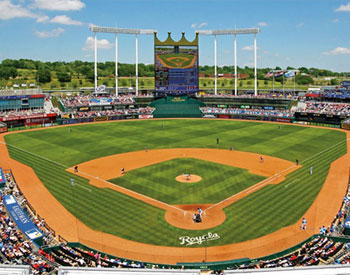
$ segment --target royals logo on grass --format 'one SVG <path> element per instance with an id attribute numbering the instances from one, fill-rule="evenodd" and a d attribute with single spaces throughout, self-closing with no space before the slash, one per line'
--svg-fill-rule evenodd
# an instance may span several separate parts
<path id="1" fill-rule="evenodd" d="M 184 245 L 188 245 L 186 246 L 197 244 L 202 244 L 203 242 L 215 240 L 219 239 L 220 237 L 217 233 L 213 233 L 209 232 L 207 234 L 200 236 L 194 237 L 186 236 L 182 236 L 178 239 L 182 242 L 179 244 Z"/>

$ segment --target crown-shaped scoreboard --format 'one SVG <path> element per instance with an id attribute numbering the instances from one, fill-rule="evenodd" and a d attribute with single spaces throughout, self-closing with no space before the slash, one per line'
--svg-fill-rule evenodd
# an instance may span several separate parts
<path id="1" fill-rule="evenodd" d="M 156 92 L 177 95 L 189 94 L 198 92 L 199 85 L 198 74 L 198 66 L 199 62 L 198 57 L 198 33 L 193 41 L 188 41 L 185 37 L 185 33 L 182 33 L 182 38 L 178 41 L 173 41 L 170 31 L 166 40 L 162 41 L 158 40 L 157 33 L 154 34 L 155 76 L 155 88 Z"/>

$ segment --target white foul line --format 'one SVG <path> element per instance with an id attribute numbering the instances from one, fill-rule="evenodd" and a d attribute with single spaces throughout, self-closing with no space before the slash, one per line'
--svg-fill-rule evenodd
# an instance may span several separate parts
<path id="1" fill-rule="evenodd" d="M 207 208 L 206 210 L 208 210 L 217 206 L 227 201 L 232 199 L 242 193 L 245 192 L 248 194 L 252 192 L 254 190 L 262 187 L 273 180 L 283 175 L 281 174 L 287 171 L 296 166 L 298 166 L 295 164 L 291 166 L 285 169 L 266 179 L 246 189 L 241 191 L 240 192 L 221 201 Z M 327 148 L 304 160 L 299 163 L 301 163 L 305 162 L 313 158 L 338 145 L 344 142 L 347 142 L 350 138 L 333 145 L 332 146 Z M 289 185 L 291 182 L 289 184 L 285 186 L 285 187 Z"/>
<path id="2" fill-rule="evenodd" d="M 150 200 L 172 208 L 185 212 L 183 209 L 177 207 L 155 199 L 129 189 L 123 187 L 119 185 L 114 184 L 108 181 L 95 176 L 85 172 L 81 171 L 79 171 L 79 173 L 84 174 L 89 177 L 93 178 L 97 180 L 105 183 L 112 186 L 117 186 L 117 187 L 126 191 L 134 194 L 145 198 Z M 67 169 L 70 170 L 71 170 L 71 168 Z"/>
<path id="3" fill-rule="evenodd" d="M 13 145 L 4 143 L 5 142 L 0 142 L 0 144 L 4 144 L 6 146 L 11 146 L 19 150 L 27 153 L 34 156 L 45 160 L 49 162 L 53 163 L 66 169 L 67 169 L 67 166 L 64 165 L 55 161 L 48 159 L 42 156 L 40 156 L 34 153 L 30 152 L 26 150 Z M 119 188 L 123 189 L 130 192 L 156 202 L 164 205 L 184 212 L 185 211 L 179 208 L 157 200 L 152 198 L 136 192 L 125 188 L 118 185 Z M 78 172 L 87 175 L 92 178 L 94 178 L 101 181 L 114 186 L 117 186 L 117 185 L 111 183 L 107 181 L 94 176 L 87 173 L 82 172 Z M 84 188 L 90 191 L 91 193 L 91 190 L 83 186 L 76 184 L 74 184 L 82 188 Z M 71 168 L 68 168 L 68 170 L 71 170 Z"/>
<path id="4" fill-rule="evenodd" d="M 290 184 L 296 181 L 299 181 L 299 178 L 297 178 L 295 179 L 284 186 L 285 188 L 289 186 Z"/>

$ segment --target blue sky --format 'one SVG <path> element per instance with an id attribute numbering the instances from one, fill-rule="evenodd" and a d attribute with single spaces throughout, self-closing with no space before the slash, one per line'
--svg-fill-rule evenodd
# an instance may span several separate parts
<path id="1" fill-rule="evenodd" d="M 0 60 L 11 58 L 15 59 L 24 58 L 46 61 L 63 61 L 80 60 L 93 61 L 92 34 L 89 29 L 90 25 L 131 28 L 156 29 L 160 39 L 165 39 L 170 31 L 175 40 L 180 38 L 182 32 L 186 32 L 186 36 L 190 41 L 194 38 L 195 30 L 244 28 L 259 27 L 262 32 L 257 35 L 258 55 L 258 67 L 292 66 L 297 67 L 313 67 L 350 72 L 350 0 L 175 0 L 0 0 Z M 239 66 L 253 66 L 253 35 L 242 35 L 237 37 Z M 131 35 L 118 35 L 119 61 L 125 63 L 135 63 L 135 37 Z M 218 65 L 233 65 L 233 36 L 221 36 L 217 38 L 218 48 Z M 99 43 L 98 61 L 114 61 L 114 34 L 98 34 Z M 214 61 L 214 40 L 212 36 L 201 36 L 199 44 L 200 52 L 200 65 L 212 65 Z M 153 36 L 139 36 L 139 62 L 148 64 L 153 63 Z"/>

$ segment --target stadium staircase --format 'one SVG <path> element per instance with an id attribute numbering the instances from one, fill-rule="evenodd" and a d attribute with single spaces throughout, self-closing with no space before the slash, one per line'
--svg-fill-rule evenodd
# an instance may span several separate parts
<path id="1" fill-rule="evenodd" d="M 159 99 L 152 102 L 149 106 L 155 108 L 153 115 L 154 118 L 198 118 L 202 117 L 202 113 L 199 108 L 207 105 L 195 99 L 191 98 L 187 96 L 171 96 L 167 95 L 165 98 Z"/>

